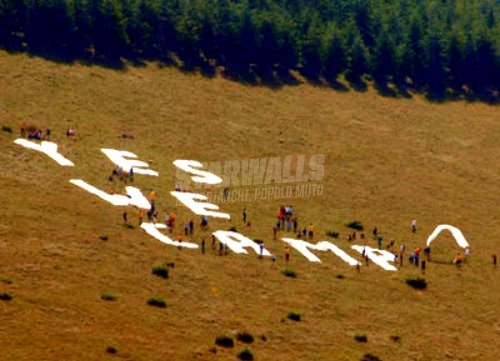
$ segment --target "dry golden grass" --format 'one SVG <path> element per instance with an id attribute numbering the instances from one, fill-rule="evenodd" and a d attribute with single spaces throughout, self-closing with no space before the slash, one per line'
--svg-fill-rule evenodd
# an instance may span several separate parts
<path id="1" fill-rule="evenodd" d="M 0 58 L 0 125 L 11 125 L 15 133 L 0 132 L 0 290 L 12 293 L 13 301 L 0 301 L 0 347 L 3 359 L 16 360 L 60 359 L 97 360 L 115 357 L 137 360 L 233 360 L 244 344 L 236 342 L 236 348 L 212 350 L 217 335 L 249 331 L 257 340 L 250 346 L 257 360 L 358 360 L 368 352 L 386 360 L 496 360 L 500 332 L 498 271 L 491 266 L 491 254 L 498 251 L 498 191 L 500 143 L 499 108 L 483 104 L 456 102 L 434 105 L 415 95 L 411 100 L 382 98 L 371 91 L 341 93 L 304 84 L 276 89 L 244 86 L 221 78 L 209 79 L 153 65 L 119 72 L 97 67 L 59 65 L 23 55 L 1 53 Z M 181 225 L 195 216 L 167 194 L 174 188 L 176 171 L 171 162 L 176 159 L 195 159 L 200 161 L 235 160 L 275 156 L 325 154 L 324 195 L 290 200 L 302 222 L 314 222 L 320 240 L 328 229 L 342 233 L 335 243 L 350 253 L 345 222 L 359 218 L 369 230 L 376 224 L 386 240 L 404 241 L 409 248 L 422 244 L 438 223 L 458 225 L 473 246 L 471 259 L 460 272 L 448 264 L 430 263 L 425 276 L 429 284 L 427 291 L 415 291 L 404 283 L 405 278 L 419 275 L 418 270 L 406 265 L 398 272 L 386 272 L 373 265 L 356 273 L 332 254 L 316 253 L 324 262 L 314 265 L 293 250 L 290 265 L 299 274 L 297 279 L 283 277 L 282 241 L 272 241 L 271 230 L 278 205 L 289 200 L 271 200 L 221 204 L 221 209 L 231 214 L 233 221 L 211 220 L 211 230 L 236 227 L 245 235 L 266 240 L 266 247 L 279 256 L 276 266 L 253 255 L 220 257 L 210 250 L 206 254 L 165 246 L 141 230 L 123 227 L 122 211 L 68 183 L 70 178 L 80 178 L 107 191 L 110 186 L 107 177 L 113 165 L 99 148 L 129 149 L 161 173 L 158 178 L 137 175 L 135 184 L 145 192 L 155 188 L 162 219 L 166 210 L 176 210 Z M 21 122 L 51 127 L 63 154 L 76 163 L 75 168 L 62 168 L 46 156 L 14 145 Z M 433 251 L 439 260 L 450 261 L 456 249 L 450 236 L 441 235 Z M 167 280 L 151 275 L 151 267 L 166 261 L 176 262 Z M 150 307 L 146 301 L 154 295 L 166 300 L 166 309 Z M 245 206 L 254 225 L 250 231 L 242 226 L 240 215 Z M 79 134 L 75 140 L 65 140 L 64 131 L 73 125 Z M 293 309 L 301 313 L 301 322 L 289 321 L 286 316 Z M 410 220 L 417 217 L 419 231 L 413 237 L 409 229 Z M 118 295 L 114 302 L 101 301 L 103 291 Z M 367 334 L 368 343 L 358 343 L 353 339 L 355 334 Z M 135 140 L 120 138 L 123 129 L 134 134 Z M 210 235 L 196 230 L 194 242 Z M 106 353 L 107 346 L 117 347 L 117 355 Z M 400 343 L 390 340 L 400 335 Z"/>

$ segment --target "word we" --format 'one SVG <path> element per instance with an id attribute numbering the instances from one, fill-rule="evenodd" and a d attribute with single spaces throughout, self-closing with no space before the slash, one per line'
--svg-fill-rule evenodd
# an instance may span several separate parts
<path id="1" fill-rule="evenodd" d="M 126 195 L 110 194 L 101 190 L 81 179 L 69 179 L 71 183 L 115 206 L 133 206 L 144 209 L 150 209 L 151 205 L 149 201 L 138 188 L 130 186 L 125 187 Z M 312 262 L 321 262 L 319 258 L 310 251 L 330 251 L 351 266 L 357 266 L 361 263 L 331 242 L 324 241 L 314 244 L 301 240 L 290 238 L 282 238 L 282 241 L 288 244 Z M 195 214 L 202 216 L 230 219 L 230 215 L 219 211 L 219 207 L 215 204 L 207 202 L 207 197 L 201 194 L 189 192 L 171 191 L 170 194 Z M 148 163 L 139 160 L 135 154 L 128 151 L 104 148 L 100 150 L 114 163 L 123 169 L 139 174 L 158 177 L 159 173 L 149 168 Z M 256 242 L 237 232 L 217 230 L 212 233 L 218 240 L 234 252 L 238 254 L 248 254 L 246 248 L 250 248 L 257 254 L 264 256 L 273 255 L 266 249 L 262 249 Z M 176 160 L 172 163 L 179 169 L 189 174 L 192 182 L 208 185 L 215 185 L 223 182 L 222 178 L 210 172 L 201 169 L 203 164 L 194 160 Z M 18 139 L 13 142 L 26 148 L 38 151 L 50 157 L 62 166 L 75 166 L 72 162 L 59 153 L 57 144 L 43 140 L 40 144 L 24 139 Z M 366 246 L 354 245 L 350 247 L 355 251 L 369 258 L 372 262 L 389 271 L 395 271 L 398 269 L 392 263 L 395 259 L 391 252 L 376 249 Z M 197 249 L 198 245 L 194 243 L 174 241 L 160 231 L 167 225 L 143 222 L 140 227 L 148 234 L 166 245 L 193 249 Z M 440 225 L 427 240 L 428 245 L 442 230 L 450 230 L 460 246 L 465 248 L 469 246 L 462 233 L 455 227 L 447 225 Z"/>

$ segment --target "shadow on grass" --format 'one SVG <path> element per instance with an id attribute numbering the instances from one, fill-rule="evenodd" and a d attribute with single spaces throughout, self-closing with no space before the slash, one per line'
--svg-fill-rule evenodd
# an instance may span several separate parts
<path id="1" fill-rule="evenodd" d="M 425 96 L 428 101 L 439 103 L 454 101 L 480 102 L 492 105 L 500 105 L 500 89 L 491 88 L 475 92 L 462 89 L 433 89 L 416 87 L 409 83 L 403 82 L 392 82 L 372 80 L 370 76 L 366 77 L 347 73 L 345 77 L 346 84 L 337 80 L 327 81 L 318 74 L 308 74 L 299 69 L 288 69 L 283 67 L 275 66 L 270 69 L 260 69 L 256 66 L 244 65 L 234 65 L 230 67 L 223 67 L 217 66 L 215 60 L 204 61 L 198 60 L 186 63 L 173 54 L 161 54 L 142 56 L 131 52 L 123 56 L 117 56 L 110 54 L 72 53 L 68 49 L 58 52 L 53 51 L 31 50 L 24 45 L 13 42 L 0 48 L 12 54 L 25 53 L 33 57 L 39 57 L 54 62 L 67 65 L 77 63 L 87 66 L 99 66 L 123 72 L 128 66 L 139 67 L 145 67 L 150 62 L 156 62 L 160 68 L 165 67 L 174 67 L 185 73 L 197 73 L 208 78 L 216 78 L 219 68 L 223 77 L 247 86 L 262 86 L 277 90 L 285 86 L 296 86 L 302 84 L 304 79 L 310 85 L 321 87 L 328 87 L 335 91 L 346 92 L 353 90 L 359 92 L 367 91 L 369 82 L 373 82 L 376 92 L 384 97 L 404 99 L 412 99 L 411 93 L 419 93 Z M 289 70 L 298 70 L 302 78 L 301 80 Z"/>

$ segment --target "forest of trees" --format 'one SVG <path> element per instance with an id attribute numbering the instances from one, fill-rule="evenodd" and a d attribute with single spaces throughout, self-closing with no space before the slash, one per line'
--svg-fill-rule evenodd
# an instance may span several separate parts
<path id="1" fill-rule="evenodd" d="M 243 79 L 253 76 L 262 79 L 286 79 L 294 69 L 310 80 L 335 84 L 340 80 L 358 84 L 369 78 L 381 88 L 393 83 L 400 89 L 416 89 L 435 95 L 454 94 L 469 94 L 498 98 L 500 87 L 500 2 L 495 0 L 231 0 L 0 0 L 0 47 L 12 51 L 23 51 L 60 60 L 81 60 L 99 63 L 118 64 L 124 60 L 135 62 L 154 60 L 167 63 L 180 63 L 184 69 L 209 71 L 219 67 L 226 75 Z"/>

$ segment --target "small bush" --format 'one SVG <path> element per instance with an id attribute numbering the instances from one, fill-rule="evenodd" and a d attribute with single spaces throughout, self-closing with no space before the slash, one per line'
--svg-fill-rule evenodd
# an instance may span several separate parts
<path id="1" fill-rule="evenodd" d="M 106 352 L 111 354 L 115 354 L 117 353 L 117 349 L 113 346 L 107 346 L 106 351 Z"/>
<path id="2" fill-rule="evenodd" d="M 100 235 L 99 238 L 100 240 L 107 241 L 109 239 L 108 235 Z"/>
<path id="3" fill-rule="evenodd" d="M 378 357 L 370 353 L 364 354 L 360 361 L 380 361 L 382 360 Z"/>
<path id="4" fill-rule="evenodd" d="M 246 332 L 239 332 L 236 337 L 238 341 L 245 343 L 250 343 L 254 342 L 254 338 L 250 333 Z"/>
<path id="5" fill-rule="evenodd" d="M 407 284 L 415 289 L 422 290 L 427 288 L 427 283 L 425 280 L 425 279 L 419 277 L 417 278 L 410 278 L 406 279 L 406 282 Z"/>
<path id="6" fill-rule="evenodd" d="M 14 298 L 13 297 L 9 292 L 1 292 L 0 295 L 0 300 L 9 301 L 10 301 Z"/>
<path id="7" fill-rule="evenodd" d="M 162 298 L 158 297 L 152 297 L 148 299 L 147 303 L 151 306 L 162 308 L 164 308 L 166 307 L 166 303 Z"/>
<path id="8" fill-rule="evenodd" d="M 215 341 L 216 345 L 223 347 L 232 347 L 234 346 L 234 342 L 233 338 L 230 337 L 225 335 L 219 335 L 221 336 L 217 336 Z"/>
<path id="9" fill-rule="evenodd" d="M 327 230 L 326 235 L 331 237 L 334 238 L 338 238 L 339 236 L 339 232 L 333 231 L 328 231 Z"/>
<path id="10" fill-rule="evenodd" d="M 344 279 L 345 277 L 345 276 L 341 274 L 337 274 L 336 277 L 338 279 Z"/>
<path id="11" fill-rule="evenodd" d="M 251 361 L 255 359 L 251 350 L 247 348 L 246 348 L 237 353 L 237 357 L 241 360 L 246 361 Z"/>
<path id="12" fill-rule="evenodd" d="M 237 231 L 236 227 L 232 226 L 234 227 L 231 227 L 230 226 L 229 231 L 233 232 L 237 232 Z"/>
<path id="13" fill-rule="evenodd" d="M 154 267 L 153 267 L 151 272 L 153 274 L 166 279 L 169 278 L 169 270 L 165 267 L 167 266 L 156 266 Z"/>
<path id="14" fill-rule="evenodd" d="M 368 342 L 368 339 L 366 335 L 364 334 L 356 334 L 354 337 L 354 339 L 358 342 L 360 342 L 364 343 Z"/>
<path id="15" fill-rule="evenodd" d="M 117 296 L 111 293 L 107 292 L 103 292 L 102 294 L 101 292 L 101 299 L 107 301 L 113 301 L 117 300 Z"/>
<path id="16" fill-rule="evenodd" d="M 390 339 L 395 342 L 399 342 L 401 339 L 402 338 L 398 335 L 392 335 L 391 334 Z"/>
<path id="17" fill-rule="evenodd" d="M 365 230 L 360 220 L 354 220 L 347 223 L 346 222 L 346 227 L 356 230 L 361 231 Z"/>
<path id="18" fill-rule="evenodd" d="M 2 125 L 2 131 L 9 133 L 12 133 L 12 129 L 11 127 L 6 125 Z"/>
<path id="19" fill-rule="evenodd" d="M 175 263 L 173 262 L 169 262 L 165 263 L 166 266 L 172 268 L 176 267 L 175 266 Z"/>
<path id="20" fill-rule="evenodd" d="M 285 268 L 281 273 L 287 277 L 293 278 L 297 278 L 297 274 L 293 269 L 289 268 Z"/>
<path id="21" fill-rule="evenodd" d="M 287 314 L 288 319 L 299 322 L 300 320 L 301 322 L 301 317 L 300 313 L 299 313 L 295 311 L 292 311 Z"/>

